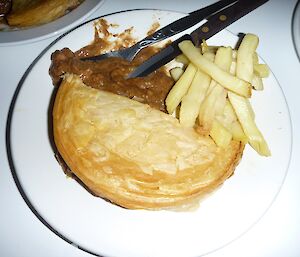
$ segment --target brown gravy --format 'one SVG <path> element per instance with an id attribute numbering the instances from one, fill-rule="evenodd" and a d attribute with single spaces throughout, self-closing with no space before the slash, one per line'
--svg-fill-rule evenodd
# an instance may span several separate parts
<path id="1" fill-rule="evenodd" d="M 73 53 L 70 49 L 66 48 L 54 52 L 51 57 L 52 62 L 49 72 L 54 85 L 59 85 L 61 77 L 64 73 L 72 73 L 80 76 L 84 83 L 89 86 L 98 89 L 104 90 L 121 95 L 148 104 L 152 107 L 165 112 L 166 110 L 165 103 L 165 99 L 167 95 L 174 83 L 173 79 L 167 75 L 166 71 L 162 68 L 145 77 L 137 78 L 127 79 L 127 75 L 131 72 L 141 63 L 155 53 L 157 49 L 148 47 L 140 52 L 132 62 L 129 62 L 120 58 L 110 58 L 96 62 L 90 61 L 82 61 L 80 58 L 87 56 L 93 56 L 102 52 L 107 43 L 107 42 L 96 37 L 93 43 Z"/>

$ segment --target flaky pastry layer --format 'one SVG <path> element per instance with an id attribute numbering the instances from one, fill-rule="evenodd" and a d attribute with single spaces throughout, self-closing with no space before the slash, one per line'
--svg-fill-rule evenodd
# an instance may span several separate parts
<path id="1" fill-rule="evenodd" d="M 64 78 L 58 90 L 55 100 L 53 112 L 53 129 L 55 143 L 60 154 L 72 172 L 95 194 L 123 207 L 135 209 L 156 209 L 179 206 L 195 200 L 197 198 L 210 192 L 220 185 L 233 173 L 234 169 L 241 157 L 244 146 L 239 142 L 233 140 L 227 149 L 218 148 L 211 138 L 199 135 L 194 129 L 181 126 L 176 118 L 152 108 L 146 105 L 119 95 L 91 88 L 85 85 L 78 76 L 68 74 Z"/>

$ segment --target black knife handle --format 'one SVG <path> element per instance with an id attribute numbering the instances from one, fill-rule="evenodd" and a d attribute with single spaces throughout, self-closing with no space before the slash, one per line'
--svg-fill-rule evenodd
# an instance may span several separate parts
<path id="1" fill-rule="evenodd" d="M 201 9 L 192 12 L 188 15 L 179 19 L 153 33 L 137 43 L 135 47 L 141 49 L 148 46 L 168 38 L 189 28 L 198 23 L 212 14 L 229 5 L 237 1 L 238 0 L 222 0 Z"/>
<path id="2" fill-rule="evenodd" d="M 208 39 L 234 22 L 247 14 L 261 5 L 267 2 L 269 0 L 241 0 L 236 3 L 216 13 L 208 18 L 208 21 L 198 28 L 191 33 L 192 40 L 195 46 L 199 46 L 202 42 L 203 39 Z"/>
<path id="3" fill-rule="evenodd" d="M 207 39 L 214 35 L 232 23 L 245 15 L 268 1 L 269 0 L 240 0 L 234 4 L 208 17 L 208 21 L 201 26 L 197 29 L 193 31 L 190 35 L 185 35 L 173 42 L 163 49 L 158 53 L 148 59 L 135 69 L 127 78 L 131 78 L 145 76 L 167 63 L 181 53 L 181 52 L 177 44 L 185 40 L 192 40 L 195 45 L 198 46 L 201 44 L 203 39 Z"/>

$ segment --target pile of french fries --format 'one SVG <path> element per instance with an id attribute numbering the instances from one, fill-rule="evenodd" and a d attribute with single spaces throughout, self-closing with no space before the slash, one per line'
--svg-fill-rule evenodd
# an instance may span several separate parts
<path id="1" fill-rule="evenodd" d="M 262 134 L 255 123 L 255 115 L 249 100 L 253 90 L 263 90 L 263 83 L 262 79 L 269 75 L 268 65 L 259 63 L 258 55 L 256 51 L 259 41 L 258 37 L 253 34 L 246 34 L 243 38 L 238 48 L 209 46 L 204 40 L 200 48 L 195 47 L 191 41 L 184 41 L 178 44 L 183 54 L 175 60 L 183 65 L 171 69 L 170 73 L 176 82 L 166 98 L 166 105 L 168 113 L 172 114 L 176 112 L 181 124 L 188 127 L 195 127 L 199 132 L 212 138 L 218 146 L 225 148 L 233 140 L 238 140 L 244 143 L 249 143 L 260 155 L 267 156 L 271 154 L 268 146 Z"/>

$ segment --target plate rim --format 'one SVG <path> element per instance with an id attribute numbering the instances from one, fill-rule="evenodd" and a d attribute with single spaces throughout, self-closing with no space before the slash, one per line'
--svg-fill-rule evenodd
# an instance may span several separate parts
<path id="1" fill-rule="evenodd" d="M 48 229 L 66 242 L 87 253 L 97 256 L 103 256 L 99 254 L 91 251 L 73 242 L 57 230 L 44 219 L 33 205 L 22 186 L 17 174 L 17 170 L 15 167 L 13 153 L 11 145 L 11 126 L 15 107 L 20 91 L 32 69 L 36 64 L 44 55 L 47 51 L 61 39 L 78 28 L 98 19 L 117 14 L 126 12 L 139 11 L 160 11 L 176 13 L 186 15 L 187 13 L 165 9 L 141 8 L 131 9 L 114 12 L 95 17 L 75 26 L 62 34 L 43 49 L 28 67 L 22 76 L 16 88 L 9 106 L 6 122 L 6 130 L 5 135 L 6 147 L 6 151 L 9 165 L 12 175 L 14 181 L 20 194 L 27 205 L 32 212 Z M 271 72 L 278 85 L 282 95 L 288 114 L 289 121 L 290 141 L 289 149 L 290 153 L 282 181 L 280 186 L 269 205 L 261 215 L 245 231 L 226 243 L 215 249 L 204 254 L 206 255 L 219 250 L 225 247 L 241 237 L 256 225 L 265 215 L 276 200 L 283 186 L 286 179 L 292 158 L 293 140 L 293 129 L 289 106 L 283 90 L 272 69 Z M 227 29 L 225 30 L 236 36 L 236 35 Z"/>
<path id="2" fill-rule="evenodd" d="M 59 35 L 72 29 L 72 27 L 76 27 L 89 18 L 89 16 L 102 6 L 106 0 L 100 0 L 96 2 L 89 8 L 85 14 L 79 17 L 75 17 L 70 21 L 65 21 L 63 20 L 69 18 L 65 16 L 69 15 L 67 14 L 49 23 L 22 30 L 10 31 L 0 31 L 0 35 L 2 34 L 9 36 L 10 32 L 12 34 L 21 33 L 25 34 L 32 32 L 35 34 L 31 37 L 19 40 L 8 39 L 8 40 L 0 40 L 0 47 L 13 46 L 32 43 L 40 41 Z M 90 2 L 86 1 L 83 3 L 70 13 L 78 11 L 80 11 L 80 8 L 83 8 L 84 4 L 90 4 Z M 43 32 L 39 34 L 38 32 L 46 28 L 49 27 L 50 32 Z M 61 28 L 55 28 L 60 24 L 58 23 L 62 23 Z M 56 27 L 51 29 L 51 25 Z"/>
<path id="3" fill-rule="evenodd" d="M 299 61 L 300 61 L 300 1 L 298 1 L 295 6 L 293 12 L 292 16 L 291 29 L 293 31 L 291 31 L 294 48 L 295 51 Z M 296 20 L 299 24 L 297 25 L 295 24 Z"/>

